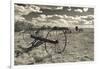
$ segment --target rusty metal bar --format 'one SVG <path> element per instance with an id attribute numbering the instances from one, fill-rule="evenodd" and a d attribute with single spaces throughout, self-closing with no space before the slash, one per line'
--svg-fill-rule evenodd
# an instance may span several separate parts
<path id="1" fill-rule="evenodd" d="M 42 41 L 51 43 L 56 44 L 58 43 L 58 40 L 52 40 L 44 38 L 39 37 L 37 36 L 31 35 L 31 38 L 35 38 L 34 39 Z"/>

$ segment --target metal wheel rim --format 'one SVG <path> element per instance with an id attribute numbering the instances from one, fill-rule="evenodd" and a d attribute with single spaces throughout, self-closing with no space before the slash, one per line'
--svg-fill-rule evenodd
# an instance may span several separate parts
<path id="1" fill-rule="evenodd" d="M 67 37 L 65 33 L 64 32 L 63 30 L 62 33 L 64 36 L 63 38 L 65 39 L 64 46 L 61 51 L 57 52 L 59 51 L 55 51 L 55 53 L 60 53 L 64 52 L 65 49 L 67 44 Z M 50 55 L 52 55 L 47 49 L 47 43 L 45 43 L 45 48 L 46 52 Z M 53 31 L 51 29 L 47 34 L 46 38 L 48 38 L 49 33 Z M 56 47 L 56 43 L 54 46 Z M 57 30 L 56 29 L 56 31 L 57 31 Z"/>

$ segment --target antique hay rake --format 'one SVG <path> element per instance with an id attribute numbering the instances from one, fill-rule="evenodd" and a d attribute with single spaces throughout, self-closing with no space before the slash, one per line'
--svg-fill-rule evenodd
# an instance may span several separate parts
<path id="1" fill-rule="evenodd" d="M 67 44 L 67 37 L 66 33 L 71 33 L 71 31 L 66 27 L 54 27 L 50 28 L 52 27 L 45 28 L 47 27 L 43 27 L 39 28 L 31 28 L 27 31 L 24 31 L 23 34 L 23 39 L 28 47 L 29 48 L 23 48 L 24 51 L 27 52 L 31 51 L 33 48 L 40 46 L 43 44 L 45 45 L 45 49 L 48 54 L 51 55 L 55 53 L 59 53 L 59 54 L 63 52 L 64 52 L 65 49 Z"/>

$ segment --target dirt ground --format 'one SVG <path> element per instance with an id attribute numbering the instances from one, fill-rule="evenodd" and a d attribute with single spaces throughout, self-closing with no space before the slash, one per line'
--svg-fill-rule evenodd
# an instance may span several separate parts
<path id="1" fill-rule="evenodd" d="M 18 55 L 20 56 L 15 56 L 17 55 L 16 52 L 15 52 L 14 57 L 14 61 L 15 65 L 26 65 L 37 64 L 52 63 L 58 63 L 69 62 L 73 62 L 88 61 L 93 61 L 94 59 L 94 32 L 93 28 L 89 29 L 87 28 L 86 30 L 85 28 L 83 32 L 73 32 L 70 34 L 66 34 L 67 36 L 67 44 L 66 48 L 64 52 L 60 54 L 55 53 L 54 55 L 50 56 L 49 56 L 45 50 L 45 46 L 43 43 L 41 46 L 31 49 L 33 50 L 28 53 L 23 52 L 21 48 L 20 50 L 20 47 L 24 47 L 26 46 L 23 39 L 21 32 L 15 32 L 15 40 L 14 38 L 15 45 L 14 47 L 15 51 L 17 50 L 22 52 Z"/>

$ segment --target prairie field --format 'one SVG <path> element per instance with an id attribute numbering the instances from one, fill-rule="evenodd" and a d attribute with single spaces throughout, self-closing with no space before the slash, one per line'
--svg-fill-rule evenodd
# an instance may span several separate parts
<path id="1" fill-rule="evenodd" d="M 60 53 L 61 54 L 57 53 L 54 53 L 52 56 L 48 55 L 48 54 L 45 49 L 45 45 L 43 44 L 38 47 L 32 48 L 32 50 L 27 53 L 28 52 L 23 52 L 23 48 L 22 50 L 21 47 L 26 48 L 27 48 L 27 45 L 23 39 L 23 33 L 19 32 L 15 32 L 14 39 L 14 52 L 15 50 L 14 54 L 15 52 L 14 57 L 14 61 L 15 65 L 29 65 L 38 64 L 42 64 L 46 63 L 44 64 L 55 63 L 71 62 L 78 62 L 89 61 L 93 61 L 94 59 L 94 28 L 83 28 L 83 31 L 81 32 L 76 32 L 72 31 L 72 33 L 68 33 L 68 35 L 66 32 L 67 40 L 67 44 L 65 49 L 64 52 Z M 41 35 L 46 35 L 46 33 L 45 33 Z M 53 45 L 52 43 L 50 46 Z M 63 38 L 62 36 L 61 39 Z M 46 30 L 45 32 L 47 32 Z"/>

